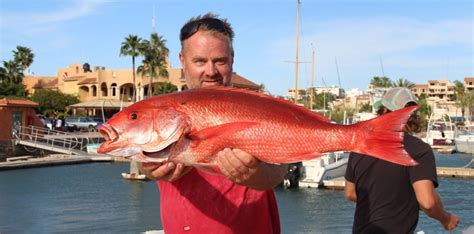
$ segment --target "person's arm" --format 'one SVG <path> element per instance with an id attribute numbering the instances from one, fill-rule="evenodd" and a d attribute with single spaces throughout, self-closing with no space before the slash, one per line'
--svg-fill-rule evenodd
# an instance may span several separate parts
<path id="1" fill-rule="evenodd" d="M 278 185 L 283 179 L 287 172 L 288 166 L 287 164 L 282 164 L 278 165 L 265 163 L 257 159 L 244 151 L 237 149 L 225 149 L 217 154 L 217 164 L 223 175 L 235 183 L 249 187 L 258 190 L 265 190 L 270 189 Z"/>
<path id="2" fill-rule="evenodd" d="M 420 180 L 413 183 L 412 185 L 414 189 L 418 203 L 425 214 L 432 218 L 437 220 L 443 225 L 446 230 L 451 230 L 455 228 L 459 223 L 459 218 L 457 215 L 447 212 L 444 208 L 440 198 L 433 185 L 433 182 L 429 180 Z"/>
<path id="3" fill-rule="evenodd" d="M 356 192 L 355 185 L 354 183 L 350 182 L 347 180 L 345 180 L 345 185 L 344 189 L 345 193 L 345 199 L 349 201 L 356 202 L 357 200 L 357 196 Z"/>

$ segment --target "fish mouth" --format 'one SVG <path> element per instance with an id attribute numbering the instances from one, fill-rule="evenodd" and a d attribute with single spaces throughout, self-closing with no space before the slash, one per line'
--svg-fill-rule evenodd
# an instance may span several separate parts
<path id="1" fill-rule="evenodd" d="M 107 153 L 114 150 L 117 147 L 113 147 L 114 143 L 116 143 L 119 139 L 120 138 L 118 133 L 116 129 L 110 125 L 104 124 L 98 127 L 99 133 L 103 136 L 105 140 L 98 149 L 98 153 Z"/>
<path id="2" fill-rule="evenodd" d="M 113 126 L 111 126 L 107 124 L 104 124 L 98 127 L 98 129 L 99 133 L 104 137 L 105 141 L 114 142 L 118 140 L 119 139 L 119 135 L 118 133 Z"/>

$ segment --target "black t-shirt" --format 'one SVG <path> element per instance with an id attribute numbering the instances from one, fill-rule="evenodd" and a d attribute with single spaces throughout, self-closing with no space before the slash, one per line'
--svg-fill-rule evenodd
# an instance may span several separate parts
<path id="1" fill-rule="evenodd" d="M 354 216 L 353 233 L 411 233 L 415 230 L 418 220 L 419 207 L 412 184 L 413 183 L 420 180 L 431 180 L 436 188 L 438 186 L 435 161 L 433 152 L 430 146 L 421 140 L 406 133 L 403 141 L 405 148 L 412 158 L 418 162 L 418 166 L 402 166 L 381 160 L 368 156 L 355 153 L 351 153 L 348 163 L 345 176 L 345 179 L 355 184 L 357 197 L 356 210 Z"/>

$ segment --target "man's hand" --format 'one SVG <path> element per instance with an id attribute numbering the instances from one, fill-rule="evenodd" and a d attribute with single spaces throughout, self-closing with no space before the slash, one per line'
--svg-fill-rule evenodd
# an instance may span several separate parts
<path id="1" fill-rule="evenodd" d="M 226 148 L 217 154 L 216 162 L 223 175 L 227 177 L 230 180 L 238 184 L 244 185 L 259 190 L 265 190 L 273 188 L 281 182 L 287 171 L 287 165 L 277 165 L 267 164 L 260 161 L 251 155 L 239 149 L 230 149 Z"/>
<path id="2" fill-rule="evenodd" d="M 449 231 L 452 230 L 457 227 L 460 221 L 459 217 L 457 215 L 450 213 L 448 213 L 448 219 L 442 222 L 443 225 L 445 229 Z"/>
<path id="3" fill-rule="evenodd" d="M 180 178 L 184 175 L 191 170 L 191 167 L 187 167 L 180 163 L 177 164 L 172 162 L 166 162 L 162 163 L 142 163 L 140 170 L 150 179 L 155 180 L 161 180 L 171 182 L 176 180 Z"/>

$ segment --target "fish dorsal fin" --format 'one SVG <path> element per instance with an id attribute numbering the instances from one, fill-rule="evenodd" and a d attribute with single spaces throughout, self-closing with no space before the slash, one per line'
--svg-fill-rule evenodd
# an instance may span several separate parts
<path id="1" fill-rule="evenodd" d="M 291 105 L 295 108 L 309 113 L 315 118 L 321 121 L 329 123 L 332 121 L 326 117 L 325 116 L 318 113 L 313 112 L 308 109 L 298 105 L 295 105 L 294 103 L 287 100 L 281 98 L 277 98 L 262 92 L 257 92 L 257 91 L 240 88 L 227 86 L 209 86 L 211 87 L 199 88 L 202 89 L 215 90 L 219 90 L 228 92 L 245 93 L 243 94 L 253 95 L 257 97 L 268 99 L 274 101 L 279 102 L 286 105 Z M 199 90 L 197 89 L 192 89 L 195 90 Z"/>
<path id="2" fill-rule="evenodd" d="M 188 135 L 188 137 L 192 140 L 192 144 L 193 146 L 197 146 L 200 142 L 204 140 L 222 136 L 227 134 L 231 134 L 244 129 L 254 126 L 255 125 L 259 123 L 255 122 L 234 122 L 232 123 L 227 123 L 206 128 L 202 129 L 198 131 L 196 130 L 192 130 Z"/>

